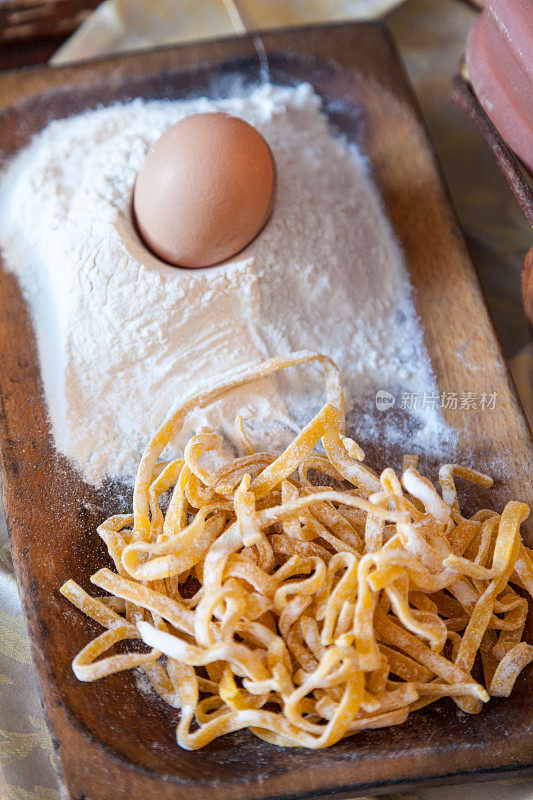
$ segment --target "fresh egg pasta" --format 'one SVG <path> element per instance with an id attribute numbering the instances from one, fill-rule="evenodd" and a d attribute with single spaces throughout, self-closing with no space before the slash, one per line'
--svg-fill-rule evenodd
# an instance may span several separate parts
<path id="1" fill-rule="evenodd" d="M 281 746 L 328 747 L 360 730 L 400 724 L 413 712 L 447 695 L 463 710 L 475 714 L 493 696 L 508 696 L 521 670 L 533 660 L 533 647 L 522 640 L 528 607 L 525 594 L 533 589 L 533 554 L 520 539 L 520 526 L 530 513 L 527 504 L 511 501 L 500 514 L 484 509 L 468 519 L 461 514 L 455 482 L 457 476 L 488 488 L 492 479 L 471 469 L 447 463 L 440 470 L 440 492 L 417 471 L 417 457 L 406 456 L 402 477 L 388 468 L 379 477 L 364 464 L 362 448 L 345 436 L 343 394 L 339 371 L 328 357 L 305 351 L 274 359 L 186 402 L 160 429 L 144 451 L 136 477 L 132 514 L 114 515 L 98 528 L 117 570 L 103 568 L 91 577 L 92 583 L 110 595 L 94 599 L 70 579 L 61 589 L 62 594 L 105 629 L 74 658 L 73 669 L 80 681 L 92 681 L 135 666 L 144 672 L 162 699 L 180 711 L 176 742 L 183 748 L 198 749 L 224 734 L 248 727 L 258 737 Z M 315 361 L 324 369 L 326 404 L 280 455 L 256 452 L 239 417 L 235 426 L 245 454 L 214 470 L 202 456 L 217 449 L 221 441 L 215 431 L 203 429 L 188 442 L 182 459 L 160 462 L 164 450 L 192 409 L 205 406 L 232 389 L 284 369 Z M 137 639 L 135 651 L 108 654 L 114 644 Z M 483 667 L 483 684 L 471 675 L 478 653 Z M 321 441 L 324 455 L 314 448 Z"/>

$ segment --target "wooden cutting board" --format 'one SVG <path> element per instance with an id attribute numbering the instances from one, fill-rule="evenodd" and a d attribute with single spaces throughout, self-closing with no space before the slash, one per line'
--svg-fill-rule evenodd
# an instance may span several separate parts
<path id="1" fill-rule="evenodd" d="M 94 528 L 110 512 L 124 509 L 113 485 L 99 492 L 86 485 L 53 449 L 31 322 L 15 278 L 0 269 L 0 437 L 4 499 L 11 533 L 15 566 L 49 725 L 52 731 L 64 798 L 99 800 L 145 800 L 150 797 L 202 800 L 208 793 L 217 800 L 250 800 L 257 798 L 302 798 L 333 794 L 341 796 L 397 790 L 432 782 L 469 780 L 525 770 L 533 759 L 533 670 L 522 673 L 510 700 L 493 699 L 479 716 L 465 716 L 448 700 L 414 715 L 402 726 L 360 733 L 323 752 L 274 748 L 244 731 L 218 740 L 200 752 L 181 751 L 174 740 L 175 712 L 138 691 L 134 675 L 120 674 L 92 684 L 78 683 L 71 671 L 71 659 L 98 631 L 98 626 L 70 607 L 57 589 L 70 576 L 89 589 L 89 575 L 107 560 Z M 430 357 L 442 392 L 497 393 L 496 409 L 445 410 L 446 419 L 458 433 L 458 456 L 495 471 L 497 483 L 491 497 L 498 508 L 509 498 L 532 499 L 533 451 L 531 439 L 481 296 L 481 292 L 412 95 L 385 29 L 375 24 L 322 26 L 263 35 L 273 80 L 282 83 L 309 81 L 322 96 L 333 125 L 366 151 L 389 217 L 404 251 Z M 66 68 L 47 68 L 4 75 L 0 80 L 0 99 L 15 104 L 0 115 L 0 153 L 7 158 L 51 119 L 133 96 L 171 97 L 224 91 L 237 73 L 247 82 L 259 78 L 253 40 L 243 37 L 119 57 Z M 389 457 L 387 442 L 380 442 L 378 451 Z M 488 497 L 473 493 L 472 502 L 486 502 Z"/>

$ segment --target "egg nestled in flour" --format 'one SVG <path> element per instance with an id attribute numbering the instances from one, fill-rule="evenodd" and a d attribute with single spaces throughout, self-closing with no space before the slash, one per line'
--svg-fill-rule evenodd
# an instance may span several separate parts
<path id="1" fill-rule="evenodd" d="M 188 116 L 169 128 L 150 149 L 136 179 L 133 200 L 134 215 L 139 232 L 145 243 L 156 256 L 173 265 L 184 267 L 205 267 L 220 263 L 239 252 L 253 240 L 267 222 L 273 207 L 276 183 L 276 170 L 273 155 L 263 136 L 244 120 L 224 113 L 200 113 Z"/>

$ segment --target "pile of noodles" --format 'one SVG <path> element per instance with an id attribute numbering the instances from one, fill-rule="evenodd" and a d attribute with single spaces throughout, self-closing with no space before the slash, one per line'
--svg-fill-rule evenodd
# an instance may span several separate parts
<path id="1" fill-rule="evenodd" d="M 117 570 L 101 569 L 90 580 L 111 596 L 93 598 L 71 580 L 61 588 L 63 595 L 106 629 L 77 655 L 72 665 L 78 679 L 88 682 L 133 667 L 141 668 L 161 698 L 181 711 L 176 738 L 182 748 L 198 749 L 220 736 L 246 727 L 265 740 L 284 746 L 327 747 L 359 730 L 400 724 L 414 711 L 448 695 L 466 712 L 477 713 L 492 695 L 508 696 L 519 673 L 533 658 L 533 647 L 522 640 L 528 606 L 524 590 L 533 595 L 533 553 L 521 541 L 519 530 L 530 509 L 523 503 L 509 501 L 502 514 L 483 509 L 468 519 L 460 513 L 454 477 L 490 487 L 491 479 L 468 468 L 447 464 L 439 470 L 440 492 L 416 470 L 416 457 L 406 456 L 401 479 L 389 468 L 378 477 L 361 463 L 364 455 L 355 441 L 345 437 L 342 386 L 336 366 L 326 357 L 305 351 L 267 362 L 257 369 L 188 401 L 159 431 L 145 450 L 136 478 L 132 514 L 112 516 L 98 528 Z M 189 440 L 182 459 L 157 461 L 192 409 L 205 406 L 236 386 L 315 359 L 324 368 L 328 402 L 280 456 L 254 451 L 239 418 L 236 426 L 246 454 L 216 470 L 206 467 L 202 455 L 220 445 L 216 432 L 203 429 Z M 105 653 L 125 640 L 140 640 L 152 650 L 140 653 L 138 641 L 131 652 Z M 471 676 L 478 652 L 483 666 L 484 686 Z M 314 448 L 321 440 L 324 454 Z"/>

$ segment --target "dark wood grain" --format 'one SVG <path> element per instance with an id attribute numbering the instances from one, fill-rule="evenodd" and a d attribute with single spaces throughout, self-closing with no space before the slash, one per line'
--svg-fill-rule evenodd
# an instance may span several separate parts
<path id="1" fill-rule="evenodd" d="M 0 47 L 7 42 L 17 42 L 40 41 L 51 36 L 55 38 L 60 35 L 65 36 L 73 32 L 98 4 L 99 0 L 40 0 L 0 0 Z"/>
<path id="2" fill-rule="evenodd" d="M 522 208 L 529 222 L 533 227 L 533 191 L 525 175 L 527 171 L 525 166 L 521 167 L 518 159 L 504 141 L 481 105 L 469 83 L 462 75 L 455 77 L 452 94 L 452 98 L 471 118 L 485 139 L 517 200 Z"/>
<path id="3" fill-rule="evenodd" d="M 481 105 L 466 75 L 459 75 L 455 78 L 452 93 L 452 98 L 457 105 L 470 116 L 476 126 L 483 136 L 494 156 L 498 165 L 530 224 L 533 228 L 533 193 L 532 184 L 533 176 L 529 175 L 527 168 L 519 162 L 517 157 L 506 144 Z M 522 276 L 522 293 L 525 311 L 533 328 L 533 281 L 531 277 L 531 253 L 525 259 Z"/>
<path id="4" fill-rule="evenodd" d="M 521 281 L 522 293 L 526 314 L 530 322 L 531 328 L 533 332 L 533 246 L 527 253 L 522 271 Z"/>
<path id="5" fill-rule="evenodd" d="M 46 62 L 97 6 L 101 0 L 0 0 L 0 70 L 4 70 Z"/>
<path id="6" fill-rule="evenodd" d="M 274 748 L 244 731 L 215 741 L 201 752 L 180 751 L 174 739 L 175 712 L 138 690 L 134 675 L 120 674 L 93 684 L 78 683 L 71 671 L 71 659 L 99 628 L 69 606 L 56 589 L 70 576 L 89 588 L 89 575 L 106 560 L 93 529 L 109 510 L 124 510 L 128 493 L 113 485 L 97 493 L 55 452 L 49 429 L 31 323 L 15 279 L 0 269 L 0 384 L 1 398 L 0 437 L 5 504 L 10 527 L 15 565 L 48 720 L 53 733 L 64 798 L 106 800 L 186 797 L 203 800 L 208 792 L 216 800 L 317 797 L 334 793 L 339 797 L 431 782 L 471 779 L 528 769 L 533 751 L 533 670 L 523 673 L 510 700 L 493 700 L 480 716 L 466 717 L 447 700 L 412 716 L 402 727 L 365 732 L 322 752 Z M 497 412 L 448 412 L 448 422 L 458 432 L 457 456 L 496 472 L 495 504 L 499 507 L 512 496 L 530 501 L 533 452 L 530 434 L 519 407 L 466 250 L 441 182 L 428 140 L 400 66 L 382 26 L 365 24 L 321 27 L 263 35 L 274 81 L 291 84 L 307 79 L 322 96 L 333 124 L 367 153 L 388 214 L 404 250 L 429 353 L 442 391 L 498 392 Z M 237 76 L 246 82 L 259 77 L 253 42 L 243 37 L 103 60 L 91 64 L 18 73 L 0 78 L 0 96 L 16 103 L 0 115 L 0 152 L 7 158 L 51 119 L 127 97 L 175 97 L 228 90 Z M 386 457 L 387 443 L 379 443 Z"/>

